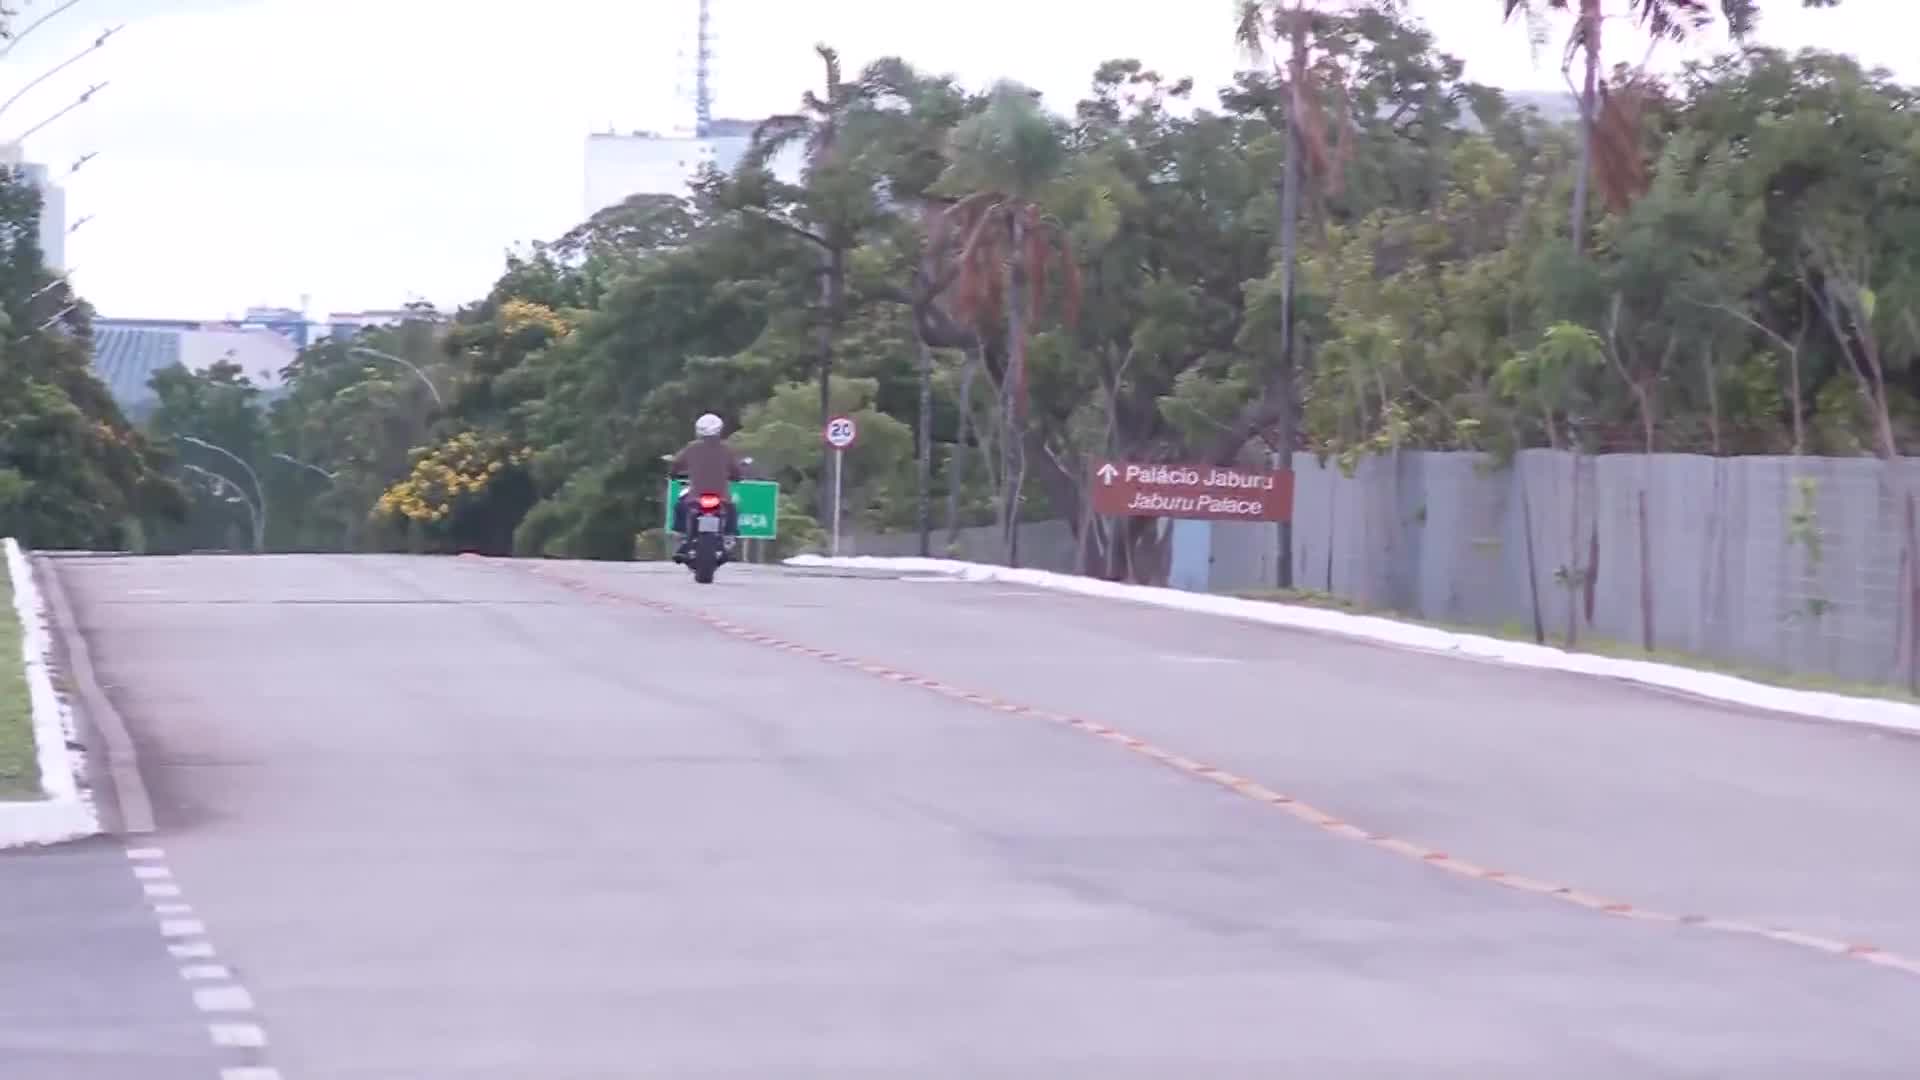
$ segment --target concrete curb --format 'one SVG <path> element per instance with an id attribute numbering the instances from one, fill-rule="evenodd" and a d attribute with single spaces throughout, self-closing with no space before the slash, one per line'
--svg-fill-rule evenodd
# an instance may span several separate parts
<path id="1" fill-rule="evenodd" d="M 1315 608 L 1114 582 L 1052 572 L 930 558 L 865 556 L 833 557 L 800 554 L 784 562 L 793 567 L 828 567 L 946 575 L 960 580 L 1002 582 L 1218 616 L 1511 665 L 1609 678 L 1677 692 L 1698 698 L 1772 712 L 1920 734 L 1920 705 L 1772 686 L 1737 677 L 1650 661 L 1620 659 L 1434 628 L 1383 618 Z"/>
<path id="2" fill-rule="evenodd" d="M 89 793 L 83 785 L 84 769 L 80 753 L 71 748 L 79 743 L 73 712 L 55 689 L 52 672 L 53 639 L 48 609 L 30 563 L 15 538 L 1 540 L 12 586 L 15 613 L 22 627 L 22 656 L 31 703 L 37 761 L 45 798 L 36 801 L 0 802 L 0 848 L 60 843 L 98 834 L 101 824 Z"/>

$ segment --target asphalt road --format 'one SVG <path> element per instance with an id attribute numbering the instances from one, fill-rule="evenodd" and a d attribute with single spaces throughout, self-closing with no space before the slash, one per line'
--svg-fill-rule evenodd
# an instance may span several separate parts
<path id="1" fill-rule="evenodd" d="M 103 681 L 135 734 L 161 830 L 153 837 L 222 957 L 253 994 L 270 1061 L 289 1080 L 626 1080 L 637 1077 L 1912 1077 L 1920 1072 L 1920 974 L 1749 934 L 1622 918 L 1442 869 L 1355 836 L 1386 833 L 1483 865 L 1678 914 L 1747 921 L 1920 956 L 1920 741 L 1738 712 L 1630 688 L 1002 586 L 729 568 L 707 589 L 673 567 L 325 557 L 118 560 L 59 561 Z M 0 1074 L 14 1080 L 12 1048 L 37 1044 L 47 1080 L 188 1076 L 190 1006 L 155 935 L 143 946 L 131 877 L 85 872 L 101 846 L 0 861 L 0 897 L 63 895 L 61 914 L 34 949 L 0 923 Z M 153 1054 L 149 1071 L 58 1071 L 59 1049 L 92 1035 Z M 1358 827 L 1347 836 L 1195 773 L 1209 765 L 1315 805 Z M 1020 705 L 1071 715 L 1081 729 L 1018 711 Z M 1185 756 L 1173 768 L 1140 747 Z"/>

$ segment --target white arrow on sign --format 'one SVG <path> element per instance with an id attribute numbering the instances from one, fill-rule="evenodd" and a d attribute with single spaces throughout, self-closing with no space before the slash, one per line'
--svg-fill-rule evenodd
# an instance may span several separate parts
<path id="1" fill-rule="evenodd" d="M 1105 463 L 1096 473 L 1102 480 L 1105 485 L 1110 486 L 1119 472 L 1112 463 Z"/>

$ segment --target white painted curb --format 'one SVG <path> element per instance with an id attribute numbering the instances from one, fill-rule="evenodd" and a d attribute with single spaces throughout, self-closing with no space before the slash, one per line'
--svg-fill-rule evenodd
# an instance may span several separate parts
<path id="1" fill-rule="evenodd" d="M 6 567 L 11 580 L 15 613 L 22 627 L 23 655 L 42 790 L 46 797 L 37 801 L 0 801 L 0 848 L 59 843 L 99 833 L 99 819 L 88 792 L 82 786 L 83 763 L 67 744 L 78 737 L 71 708 L 55 690 L 51 665 L 53 639 L 46 605 L 29 561 L 14 538 L 3 539 Z"/>
<path id="2" fill-rule="evenodd" d="M 1301 606 L 1129 584 L 1045 571 L 931 558 L 863 556 L 839 557 L 800 555 L 785 560 L 787 565 L 941 574 L 966 580 L 1010 583 L 1324 633 L 1433 652 L 1449 653 L 1514 665 L 1619 679 L 1748 707 L 1826 720 L 1920 733 L 1920 705 L 1772 686 L 1737 677 L 1649 661 L 1621 659 L 1445 630 L 1383 618 Z"/>

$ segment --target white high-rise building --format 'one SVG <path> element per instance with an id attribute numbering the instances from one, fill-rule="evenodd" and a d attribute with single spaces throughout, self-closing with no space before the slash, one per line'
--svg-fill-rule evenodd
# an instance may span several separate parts
<path id="1" fill-rule="evenodd" d="M 692 0 L 692 7 L 680 9 L 680 15 L 693 17 L 681 28 L 692 37 L 693 49 L 680 51 L 683 62 L 676 87 L 677 115 L 666 133 L 643 132 L 590 134 L 586 140 L 584 216 L 589 217 L 636 194 L 689 195 L 689 186 L 707 165 L 729 173 L 748 151 L 755 122 L 715 118 L 712 114 L 712 61 L 713 57 L 712 0 Z M 792 145 L 774 161 L 774 173 L 785 181 L 798 182 L 805 152 Z"/>
<path id="2" fill-rule="evenodd" d="M 61 186 L 54 182 L 47 166 L 25 161 L 19 144 L 8 144 L 0 148 L 0 164 L 20 169 L 41 194 L 42 204 L 39 232 L 39 240 L 45 265 L 49 271 L 57 274 L 66 271 L 66 240 L 68 233 L 65 192 Z"/>

